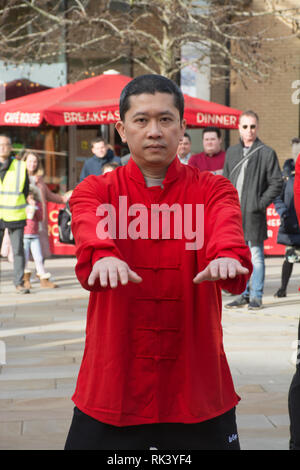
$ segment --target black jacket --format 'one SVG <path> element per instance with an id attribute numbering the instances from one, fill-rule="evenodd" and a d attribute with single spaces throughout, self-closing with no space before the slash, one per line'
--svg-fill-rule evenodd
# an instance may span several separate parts
<path id="1" fill-rule="evenodd" d="M 241 199 L 241 207 L 245 240 L 255 244 L 262 243 L 267 238 L 267 230 L 266 209 L 280 193 L 282 188 L 282 177 L 276 153 L 273 149 L 265 145 L 257 138 L 251 148 L 251 152 L 257 148 L 257 149 L 249 158 L 244 178 Z M 241 140 L 237 145 L 231 147 L 227 150 L 223 172 L 223 176 L 227 177 L 231 182 L 235 187 L 239 171 L 232 172 L 237 163 L 243 158 L 243 144 Z"/>
<path id="2" fill-rule="evenodd" d="M 274 203 L 276 210 L 280 217 L 281 223 L 278 232 L 277 243 L 284 245 L 296 246 L 300 246 L 300 233 L 297 216 L 294 205 L 294 189 L 295 167 L 294 159 L 289 159 L 284 163 L 283 170 L 283 177 L 284 181 L 282 190 L 280 195 L 275 199 Z"/>
<path id="3" fill-rule="evenodd" d="M 121 162 L 120 157 L 114 155 L 113 151 L 109 148 L 104 158 L 98 158 L 98 157 L 94 155 L 90 158 L 86 160 L 81 171 L 80 178 L 80 183 L 86 177 L 90 175 L 101 175 L 102 173 L 102 168 L 106 163 L 117 162 L 120 166 Z"/>

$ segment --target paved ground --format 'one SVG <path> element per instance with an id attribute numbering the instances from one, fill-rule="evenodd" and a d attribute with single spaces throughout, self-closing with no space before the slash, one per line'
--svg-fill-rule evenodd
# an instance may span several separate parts
<path id="1" fill-rule="evenodd" d="M 72 415 L 73 404 L 70 398 L 73 392 L 84 346 L 85 317 L 88 295 L 80 286 L 74 275 L 75 258 L 52 258 L 45 263 L 60 287 L 54 290 L 42 290 L 36 282 L 30 295 L 16 295 L 11 283 L 12 265 L 5 260 L 0 260 L 0 363 L 6 351 L 6 362 L 0 369 L 0 450 L 59 450 L 63 448 Z M 234 311 L 223 310 L 224 343 L 237 391 L 242 399 L 237 409 L 240 440 L 242 449 L 288 450 L 289 422 L 287 407 L 287 395 L 294 369 L 292 358 L 296 345 L 300 298 L 300 265 L 295 265 L 288 292 L 288 298 L 276 299 L 272 296 L 279 285 L 282 258 L 267 258 L 267 265 L 264 310 L 251 314 L 244 308 Z M 232 297 L 224 297 L 224 303 L 231 301 Z"/>

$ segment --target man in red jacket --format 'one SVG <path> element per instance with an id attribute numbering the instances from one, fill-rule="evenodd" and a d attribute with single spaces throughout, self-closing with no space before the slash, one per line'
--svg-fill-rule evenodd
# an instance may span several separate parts
<path id="1" fill-rule="evenodd" d="M 240 208 L 236 191 L 228 180 L 181 164 L 176 155 L 178 144 L 185 131 L 183 94 L 173 82 L 159 75 L 146 75 L 135 78 L 123 90 L 120 100 L 120 121 L 115 125 L 123 142 L 128 144 L 132 156 L 127 165 L 101 176 L 89 176 L 75 188 L 70 203 L 77 258 L 76 274 L 83 287 L 91 291 L 88 309 L 85 350 L 73 399 L 76 406 L 65 449 L 162 449 L 240 449 L 235 419 L 235 407 L 240 399 L 235 392 L 223 347 L 221 319 L 221 288 L 234 293 L 243 292 L 252 270 L 250 252 L 244 241 Z"/>
<path id="2" fill-rule="evenodd" d="M 202 171 L 210 171 L 214 174 L 222 174 L 225 160 L 226 153 L 221 148 L 222 143 L 221 130 L 216 127 L 208 127 L 203 130 L 202 138 L 203 146 L 203 152 L 191 156 L 188 164 L 193 167 L 197 168 Z"/>
<path id="3" fill-rule="evenodd" d="M 293 378 L 290 386 L 288 399 L 290 422 L 290 450 L 300 450 L 300 321 L 299 319 L 298 330 L 298 344 L 297 353 L 296 371 Z M 295 171 L 294 190 L 294 202 L 298 220 L 300 225 L 300 154 L 299 154 L 296 161 Z"/>

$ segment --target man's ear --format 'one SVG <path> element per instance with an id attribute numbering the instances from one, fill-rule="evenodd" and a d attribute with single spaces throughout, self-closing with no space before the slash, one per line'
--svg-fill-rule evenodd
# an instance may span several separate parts
<path id="1" fill-rule="evenodd" d="M 116 122 L 115 127 L 120 136 L 123 143 L 126 143 L 127 141 L 125 133 L 123 121 L 117 121 L 117 124 Z"/>
<path id="2" fill-rule="evenodd" d="M 186 130 L 187 124 L 185 119 L 183 119 L 181 124 L 182 132 L 182 138 L 184 134 L 184 133 Z"/>

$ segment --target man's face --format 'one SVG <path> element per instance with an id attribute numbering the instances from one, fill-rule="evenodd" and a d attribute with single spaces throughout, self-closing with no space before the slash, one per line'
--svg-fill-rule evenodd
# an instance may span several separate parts
<path id="1" fill-rule="evenodd" d="M 175 107 L 173 95 L 166 93 L 157 93 L 153 94 L 143 94 L 130 96 L 130 107 L 125 115 L 124 121 L 120 121 L 115 125 L 123 141 L 127 143 L 133 159 L 137 164 L 143 173 L 149 169 L 166 169 L 175 157 L 179 142 L 183 135 L 185 130 L 185 121 L 180 122 L 180 115 L 178 109 Z"/>
<path id="2" fill-rule="evenodd" d="M 92 149 L 93 154 L 97 156 L 99 158 L 104 158 L 107 152 L 107 147 L 105 143 L 103 142 L 97 142 L 93 144 Z"/>
<path id="3" fill-rule="evenodd" d="M 186 157 L 191 151 L 191 143 L 189 138 L 185 136 L 183 136 L 183 137 L 180 141 L 177 151 L 178 155 L 181 157 Z"/>
<path id="4" fill-rule="evenodd" d="M 10 156 L 11 150 L 11 143 L 10 139 L 4 136 L 0 136 L 0 160 L 4 161 L 5 160 Z"/>
<path id="5" fill-rule="evenodd" d="M 205 132 L 203 136 L 203 147 L 204 151 L 207 155 L 211 156 L 220 152 L 221 148 L 222 139 L 218 137 L 217 133 L 215 132 Z"/>
<path id="6" fill-rule="evenodd" d="M 244 144 L 244 145 L 248 147 L 252 145 L 255 140 L 256 140 L 258 132 L 258 123 L 255 117 L 251 116 L 242 116 L 242 117 L 239 124 L 239 130 L 240 136 Z"/>

